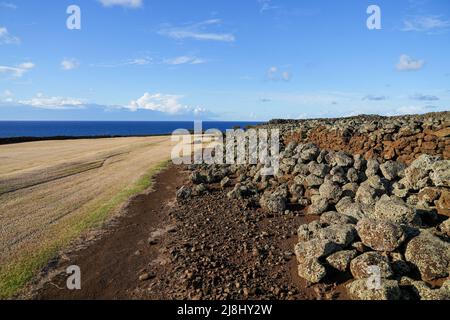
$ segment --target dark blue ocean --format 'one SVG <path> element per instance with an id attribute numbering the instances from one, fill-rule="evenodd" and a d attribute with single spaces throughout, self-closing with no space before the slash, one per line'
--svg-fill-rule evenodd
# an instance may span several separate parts
<path id="1" fill-rule="evenodd" d="M 0 138 L 21 137 L 51 137 L 62 136 L 77 137 L 100 136 L 139 136 L 150 135 L 171 134 L 174 130 L 181 129 L 194 130 L 194 122 L 163 122 L 133 122 L 129 121 L 123 122 L 111 121 L 113 122 L 101 121 L 86 122 L 84 121 L 0 121 Z M 203 122 L 202 125 L 203 130 L 216 129 L 223 131 L 238 126 L 242 128 L 249 125 L 255 125 L 261 122 Z"/>

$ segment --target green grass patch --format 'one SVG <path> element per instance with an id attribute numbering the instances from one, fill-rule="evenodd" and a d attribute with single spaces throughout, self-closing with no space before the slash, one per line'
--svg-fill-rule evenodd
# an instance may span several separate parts
<path id="1" fill-rule="evenodd" d="M 63 232 L 57 236 L 44 242 L 38 250 L 34 250 L 34 252 L 25 254 L 8 265 L 4 266 L 0 268 L 0 299 L 7 299 L 16 296 L 35 275 L 41 269 L 47 265 L 49 261 L 55 257 L 59 251 L 67 246 L 84 232 L 101 226 L 127 199 L 144 191 L 152 186 L 154 181 L 153 176 L 168 166 L 168 162 L 164 162 L 151 169 L 138 180 L 133 186 L 126 188 L 114 196 L 106 202 L 96 204 L 91 213 L 85 215 L 81 220 L 77 218 L 69 221 Z"/>

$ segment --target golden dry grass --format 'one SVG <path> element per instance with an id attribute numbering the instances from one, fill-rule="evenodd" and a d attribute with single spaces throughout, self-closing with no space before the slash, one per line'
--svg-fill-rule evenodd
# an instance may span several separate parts
<path id="1" fill-rule="evenodd" d="M 124 138 L 89 140 L 46 141 L 0 146 L 0 297 L 7 297 L 12 295 L 30 278 L 30 274 L 51 258 L 54 253 L 83 231 L 103 221 L 122 203 L 133 194 L 143 191 L 150 183 L 150 176 L 161 163 L 169 160 L 172 144 L 169 137 L 143 137 L 141 138 Z"/>

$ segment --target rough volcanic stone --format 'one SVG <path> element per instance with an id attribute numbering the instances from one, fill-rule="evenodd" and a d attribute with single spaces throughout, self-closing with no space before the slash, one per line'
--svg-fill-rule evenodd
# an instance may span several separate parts
<path id="1" fill-rule="evenodd" d="M 327 256 L 341 249 L 341 247 L 335 243 L 331 241 L 324 239 L 311 239 L 313 240 L 298 243 L 295 247 L 295 252 L 297 259 L 299 262 L 305 259 L 316 258 L 322 258 Z"/>
<path id="2" fill-rule="evenodd" d="M 375 159 L 369 159 L 367 162 L 367 168 L 365 172 L 366 176 L 369 177 L 376 175 L 377 175 L 378 172 L 380 168 L 380 166 L 377 160 Z"/>
<path id="3" fill-rule="evenodd" d="M 395 280 L 382 280 L 381 284 L 381 288 L 375 289 L 368 288 L 367 281 L 362 279 L 360 280 L 356 280 L 352 282 L 346 286 L 349 296 L 354 300 L 401 300 L 401 291 L 397 281 Z"/>
<path id="4" fill-rule="evenodd" d="M 352 260 L 350 264 L 350 269 L 353 276 L 357 279 L 368 279 L 371 275 L 369 267 L 376 266 L 380 268 L 381 276 L 383 278 L 389 278 L 393 276 L 393 272 L 388 259 L 384 256 L 377 252 L 366 252 Z"/>
<path id="5" fill-rule="evenodd" d="M 350 224 L 342 225 L 335 224 L 328 227 L 322 229 L 318 231 L 317 236 L 321 239 L 327 240 L 339 245 L 345 247 L 352 243 L 355 238 L 357 233 L 354 225 Z"/>
<path id="6" fill-rule="evenodd" d="M 374 213 L 375 217 L 379 219 L 388 220 L 394 223 L 403 224 L 410 224 L 417 223 L 420 219 L 417 215 L 415 211 L 404 203 L 401 199 L 389 199 L 385 197 L 376 202 L 375 207 Z"/>
<path id="7" fill-rule="evenodd" d="M 400 162 L 388 161 L 379 166 L 383 175 L 387 180 L 391 181 L 395 180 L 404 176 L 404 171 L 406 167 L 403 163 Z"/>
<path id="8" fill-rule="evenodd" d="M 318 177 L 324 178 L 329 171 L 330 170 L 327 164 L 320 164 L 316 162 L 313 161 L 308 164 L 308 166 L 309 172 L 314 175 Z"/>
<path id="9" fill-rule="evenodd" d="M 354 159 L 349 155 L 344 152 L 340 151 L 336 152 L 335 152 L 332 159 L 332 164 L 335 166 L 348 167 L 353 165 L 354 163 Z"/>
<path id="10" fill-rule="evenodd" d="M 262 197 L 261 196 L 260 203 L 261 207 L 269 212 L 274 213 L 281 213 L 285 211 L 287 202 L 286 196 L 283 196 L 285 195 L 279 193 L 265 192 Z"/>
<path id="11" fill-rule="evenodd" d="M 450 160 L 442 160 L 444 161 L 439 161 L 431 165 L 430 170 L 431 170 L 430 177 L 435 187 L 450 187 Z"/>
<path id="12" fill-rule="evenodd" d="M 324 181 L 323 178 L 316 176 L 317 175 L 310 174 L 305 178 L 305 182 L 306 186 L 311 187 L 318 187 L 322 185 Z"/>
<path id="13" fill-rule="evenodd" d="M 415 190 L 419 190 L 427 186 L 429 179 L 429 174 L 432 164 L 439 160 L 440 158 L 424 154 L 417 159 L 413 162 L 411 164 L 408 168 L 405 169 L 405 179 L 408 188 Z"/>
<path id="14" fill-rule="evenodd" d="M 432 280 L 448 276 L 450 271 L 450 243 L 442 241 L 442 240 L 428 232 L 422 232 L 421 234 L 410 241 L 406 247 L 405 256 L 406 260 L 414 264 L 418 268 L 423 280 Z"/>
<path id="15" fill-rule="evenodd" d="M 298 275 L 302 278 L 303 278 L 312 283 L 319 283 L 326 275 L 326 270 L 324 266 L 317 260 L 319 259 L 310 258 L 312 259 L 305 259 L 299 262 L 298 267 Z"/>
<path id="16" fill-rule="evenodd" d="M 401 227 L 388 221 L 367 219 L 361 219 L 358 223 L 356 228 L 359 236 L 364 244 L 365 245 L 377 251 L 383 251 L 390 252 L 395 250 L 405 241 L 406 237 Z"/>
<path id="17" fill-rule="evenodd" d="M 316 237 L 317 233 L 322 227 L 319 221 L 313 221 L 312 223 L 306 224 L 301 225 L 298 229 L 297 232 L 299 242 L 306 242 Z"/>
<path id="18" fill-rule="evenodd" d="M 319 190 L 321 197 L 328 200 L 333 203 L 337 203 L 340 199 L 342 195 L 342 188 L 338 185 L 330 181 L 326 181 L 320 186 Z"/>
<path id="19" fill-rule="evenodd" d="M 336 224 L 340 225 L 351 224 L 355 224 L 357 220 L 352 217 L 333 211 L 329 211 L 322 214 L 320 218 L 320 223 L 328 226 Z"/>
<path id="20" fill-rule="evenodd" d="M 356 193 L 355 200 L 364 204 L 372 205 L 376 203 L 377 198 L 377 194 L 376 190 L 364 182 L 363 184 L 361 184 Z"/>
<path id="21" fill-rule="evenodd" d="M 328 208 L 330 204 L 328 200 L 323 198 L 320 196 L 315 196 L 311 197 L 311 204 L 308 209 L 307 213 L 313 215 L 317 215 L 322 213 L 326 211 Z"/>
<path id="22" fill-rule="evenodd" d="M 182 186 L 176 193 L 177 200 L 178 199 L 184 200 L 190 198 L 192 194 L 192 189 L 186 186 Z"/>
<path id="23" fill-rule="evenodd" d="M 339 251 L 330 255 L 326 259 L 329 265 L 338 270 L 342 272 L 344 272 L 348 270 L 351 260 L 355 258 L 357 254 L 357 250 L 345 250 L 343 251 Z"/>
<path id="24" fill-rule="evenodd" d="M 350 197 L 344 197 L 335 206 L 338 213 L 344 214 L 356 219 L 357 220 L 361 219 L 364 215 L 364 213 L 359 203 L 355 203 Z"/>

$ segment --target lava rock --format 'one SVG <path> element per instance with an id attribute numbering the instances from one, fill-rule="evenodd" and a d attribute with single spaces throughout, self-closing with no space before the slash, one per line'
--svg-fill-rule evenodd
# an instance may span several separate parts
<path id="1" fill-rule="evenodd" d="M 379 219 L 388 220 L 394 223 L 403 224 L 418 224 L 420 219 L 414 210 L 408 206 L 400 199 L 394 199 L 387 197 L 382 197 L 375 205 L 374 216 Z"/>
<path id="2" fill-rule="evenodd" d="M 176 195 L 177 199 L 181 200 L 185 200 L 190 198 L 192 195 L 192 189 L 186 186 L 182 186 L 176 193 Z"/>
<path id="3" fill-rule="evenodd" d="M 342 247 L 333 242 L 325 239 L 313 239 L 306 242 L 301 242 L 296 245 L 294 250 L 298 261 L 300 262 L 305 259 L 317 258 L 323 258 L 341 249 Z"/>
<path id="4" fill-rule="evenodd" d="M 321 225 L 318 221 L 314 221 L 308 224 L 304 224 L 299 227 L 297 231 L 297 234 L 299 242 L 306 242 L 311 240 L 316 237 L 318 231 L 323 228 L 322 227 Z"/>
<path id="5" fill-rule="evenodd" d="M 352 260 L 350 264 L 350 269 L 353 276 L 357 279 L 368 279 L 372 274 L 369 267 L 375 266 L 379 267 L 381 274 L 381 278 L 389 278 L 393 276 L 393 272 L 388 259 L 384 256 L 377 252 L 367 252 Z"/>
<path id="6" fill-rule="evenodd" d="M 336 225 L 355 224 L 357 220 L 352 217 L 333 211 L 329 211 L 331 212 L 326 212 L 321 215 L 320 219 L 320 223 L 324 225 L 329 225 L 327 226 L 338 224 Z"/>
<path id="7" fill-rule="evenodd" d="M 321 197 L 325 199 L 330 201 L 332 203 L 337 203 L 340 199 L 342 195 L 342 188 L 338 185 L 328 180 L 329 181 L 325 181 L 320 187 L 319 190 Z"/>
<path id="8" fill-rule="evenodd" d="M 400 300 L 402 293 L 397 281 L 393 280 L 381 280 L 381 288 L 373 289 L 368 287 L 367 280 L 355 280 L 346 286 L 347 291 L 350 297 L 354 300 Z"/>
<path id="9" fill-rule="evenodd" d="M 339 251 L 330 255 L 326 259 L 329 265 L 338 270 L 342 272 L 344 272 L 348 270 L 351 261 L 355 258 L 357 254 L 357 250 L 345 250 L 343 251 Z"/>
<path id="10" fill-rule="evenodd" d="M 387 180 L 391 181 L 404 177 L 404 171 L 406 166 L 402 163 L 400 162 L 388 161 L 380 165 L 380 168 L 383 175 Z"/>
<path id="11" fill-rule="evenodd" d="M 381 251 L 390 252 L 395 250 L 405 241 L 406 237 L 401 227 L 388 221 L 367 219 L 361 219 L 358 223 L 356 228 L 359 236 L 364 244 L 365 245 L 377 251 Z"/>
<path id="12" fill-rule="evenodd" d="M 406 260 L 414 264 L 418 269 L 423 279 L 428 281 L 448 276 L 450 272 L 450 243 L 442 241 L 442 240 L 428 232 L 422 232 L 421 234 L 410 241 L 406 247 L 405 256 Z"/>
<path id="13" fill-rule="evenodd" d="M 305 259 L 299 262 L 298 267 L 298 275 L 302 278 L 303 278 L 312 283 L 319 283 L 326 275 L 326 268 L 316 259 L 313 258 L 309 259 Z"/>
<path id="14" fill-rule="evenodd" d="M 355 238 L 357 233 L 354 225 L 349 224 L 343 225 L 339 225 L 335 224 L 328 227 L 322 229 L 317 232 L 318 238 L 330 241 L 340 246 L 345 247 L 352 243 Z"/>
<path id="15" fill-rule="evenodd" d="M 450 160 L 442 160 L 444 161 L 439 161 L 431 165 L 430 170 L 431 170 L 430 177 L 435 187 L 450 187 Z"/>

